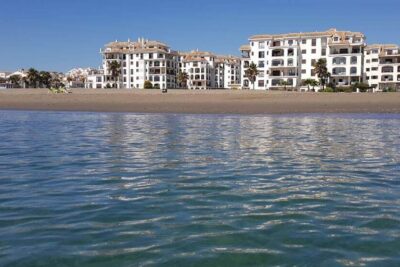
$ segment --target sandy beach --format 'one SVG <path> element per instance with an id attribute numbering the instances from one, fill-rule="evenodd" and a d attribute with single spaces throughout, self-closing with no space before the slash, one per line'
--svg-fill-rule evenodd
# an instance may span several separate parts
<path id="1" fill-rule="evenodd" d="M 70 111 L 111 112 L 163 113 L 217 114 L 273 114 L 296 113 L 400 113 L 400 93 L 368 93 L 362 94 L 350 93 L 309 93 L 287 92 L 243 91 L 203 91 L 169 90 L 167 94 L 163 94 L 158 90 L 94 90 L 76 89 L 70 94 L 51 94 L 45 89 L 15 89 L 11 90 L 0 90 L 0 110 L 37 110 Z"/>

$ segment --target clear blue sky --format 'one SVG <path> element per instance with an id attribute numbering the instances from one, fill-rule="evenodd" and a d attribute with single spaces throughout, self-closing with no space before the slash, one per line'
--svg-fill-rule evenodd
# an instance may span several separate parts
<path id="1" fill-rule="evenodd" d="M 249 36 L 254 34 L 325 30 L 334 27 L 344 30 L 362 31 L 367 35 L 368 43 L 400 43 L 400 0 L 336 0 L 332 1 L 316 0 L 159 0 L 0 0 L 0 70 L 9 70 L 32 67 L 49 70 L 65 71 L 75 67 L 99 67 L 101 60 L 99 49 L 106 43 L 113 40 L 124 40 L 142 37 L 159 40 L 168 43 L 173 49 L 180 50 L 200 49 L 223 54 L 239 54 L 238 47 L 246 43 Z"/>

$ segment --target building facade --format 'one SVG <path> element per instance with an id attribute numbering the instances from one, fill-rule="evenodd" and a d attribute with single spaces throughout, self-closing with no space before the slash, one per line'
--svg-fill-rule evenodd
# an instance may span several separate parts
<path id="1" fill-rule="evenodd" d="M 178 88 L 177 74 L 181 71 L 188 73 L 188 78 L 187 85 L 188 89 L 202 89 L 227 88 L 234 83 L 240 83 L 240 59 L 230 56 L 217 56 L 212 53 L 208 52 L 193 51 L 189 52 L 179 52 L 171 50 L 166 44 L 156 41 L 151 41 L 140 38 L 135 43 L 129 40 L 126 42 L 113 42 L 106 45 L 101 51 L 103 59 L 102 66 L 99 70 L 95 70 L 91 71 L 87 78 L 85 88 L 144 88 L 146 80 L 150 82 L 154 88 L 165 89 L 169 89 Z M 113 74 L 110 68 L 111 62 L 117 62 L 120 66 L 120 73 L 117 75 Z M 221 68 L 222 74 L 217 73 L 216 68 Z"/>
<path id="2" fill-rule="evenodd" d="M 245 77 L 245 71 L 251 63 L 255 63 L 259 71 L 254 88 L 261 90 L 268 90 L 281 89 L 285 83 L 285 87 L 299 88 L 304 80 L 309 79 L 319 80 L 313 66 L 317 60 L 324 59 L 327 61 L 327 67 L 331 75 L 330 81 L 337 86 L 349 86 L 354 83 L 362 81 L 363 75 L 363 53 L 365 45 L 365 35 L 359 32 L 339 31 L 332 29 L 324 32 L 295 33 L 272 35 L 257 35 L 250 37 L 250 45 L 241 46 L 242 56 L 242 88 L 251 88 L 250 80 Z"/>
<path id="3" fill-rule="evenodd" d="M 374 88 L 374 91 L 393 90 L 400 91 L 400 47 L 396 45 L 388 44 L 379 44 L 375 45 L 370 45 L 365 48 L 365 58 L 364 56 L 365 73 L 364 71 L 365 80 L 370 86 Z"/>

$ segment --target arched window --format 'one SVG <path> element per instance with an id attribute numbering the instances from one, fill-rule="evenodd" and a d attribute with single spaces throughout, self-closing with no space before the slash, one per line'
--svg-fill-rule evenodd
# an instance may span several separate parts
<path id="1" fill-rule="evenodd" d="M 333 68 L 333 73 L 331 74 L 336 75 L 342 75 L 342 76 L 346 75 L 346 68 L 340 67 L 335 67 L 337 68 Z"/>
<path id="2" fill-rule="evenodd" d="M 344 57 L 337 57 L 333 58 L 333 64 L 336 65 L 342 65 L 346 64 L 346 58 Z"/>

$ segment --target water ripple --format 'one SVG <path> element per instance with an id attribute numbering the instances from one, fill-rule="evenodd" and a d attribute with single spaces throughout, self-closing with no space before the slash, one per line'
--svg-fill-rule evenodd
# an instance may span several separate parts
<path id="1" fill-rule="evenodd" d="M 0 188 L 0 266 L 353 266 L 400 266 L 399 248 L 400 244 L 400 115 L 233 116 L 189 115 L 154 115 L 78 113 L 12 112 L 1 111 L 0 116 Z"/>

